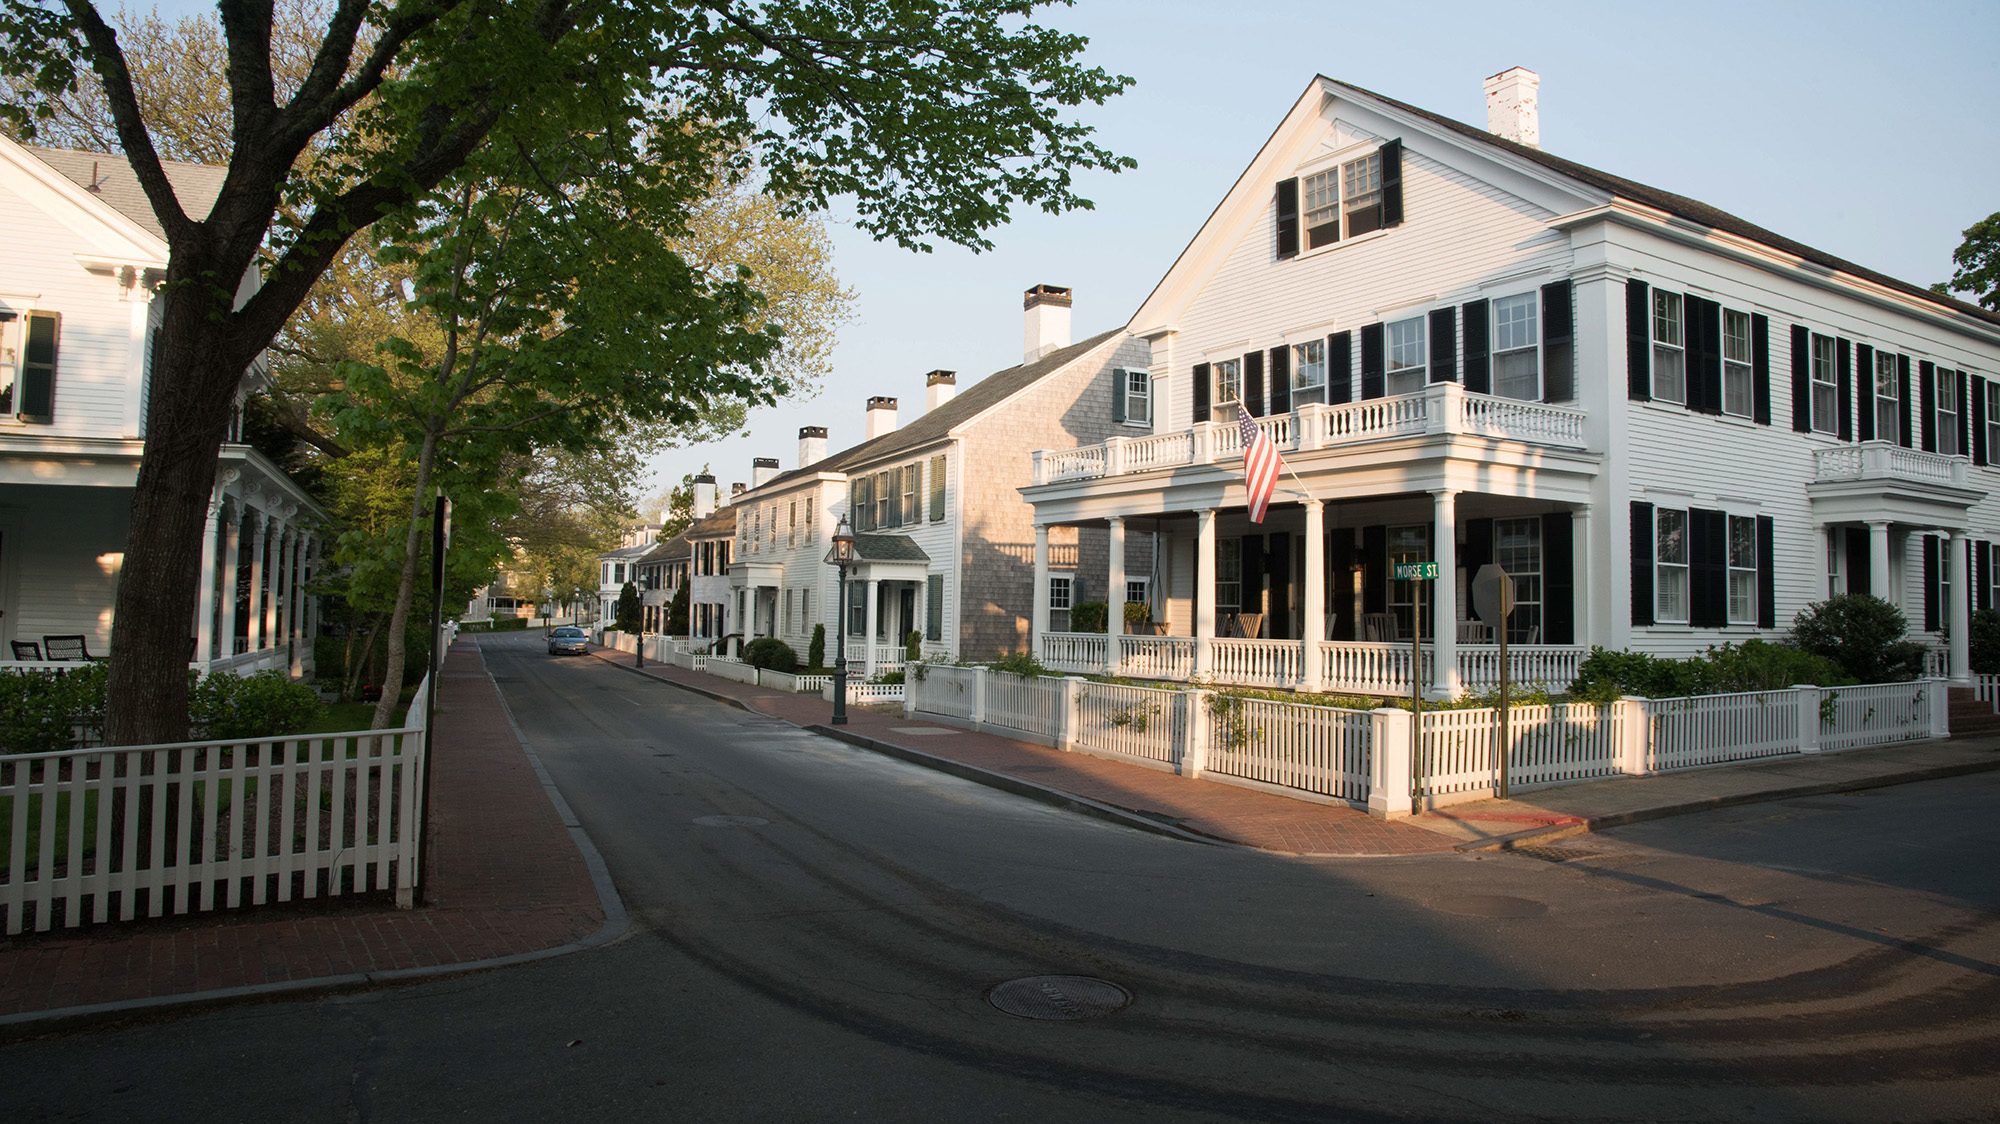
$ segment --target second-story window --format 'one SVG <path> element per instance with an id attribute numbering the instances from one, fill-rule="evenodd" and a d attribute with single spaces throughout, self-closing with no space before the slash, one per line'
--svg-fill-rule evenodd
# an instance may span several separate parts
<path id="1" fill-rule="evenodd" d="M 1753 398 L 1751 320 L 1749 314 L 1730 310 L 1723 310 L 1723 387 L 1722 406 L 1725 413 L 1743 417 L 1751 417 Z"/>
<path id="2" fill-rule="evenodd" d="M 1940 366 L 1936 370 L 1936 417 L 1937 452 L 1947 456 L 1960 454 L 1960 417 L 1958 407 L 1955 373 Z"/>
<path id="3" fill-rule="evenodd" d="M 899 509 L 896 483 L 891 473 L 886 471 L 875 474 L 874 492 L 876 499 L 876 511 L 875 526 L 879 528 L 887 528 L 899 525 L 895 522 Z"/>
<path id="4" fill-rule="evenodd" d="M 1295 405 L 1324 401 L 1326 380 L 1326 341 L 1320 337 L 1292 346 L 1292 400 Z"/>
<path id="5" fill-rule="evenodd" d="M 1150 371 L 1124 370 L 1117 377 L 1124 379 L 1126 387 L 1124 422 L 1143 425 L 1151 423 Z"/>
<path id="6" fill-rule="evenodd" d="M 946 516 L 946 458 L 942 455 L 931 457 L 930 470 L 929 517 L 932 522 L 942 522 Z"/>
<path id="7" fill-rule="evenodd" d="M 1213 390 L 1213 400 L 1217 405 L 1241 402 L 1242 389 L 1240 360 L 1232 359 L 1215 362 L 1212 366 Z"/>
<path id="8" fill-rule="evenodd" d="M 1686 397 L 1682 299 L 1680 294 L 1655 290 L 1653 294 L 1653 398 L 1661 401 L 1684 402 Z"/>
<path id="9" fill-rule="evenodd" d="M 2000 382 L 1989 382 L 1984 389 L 1986 401 L 1987 456 L 1990 464 L 2000 460 Z"/>
<path id="10" fill-rule="evenodd" d="M 1879 351 L 1875 354 L 1874 388 L 1875 434 L 1878 439 L 1894 442 L 1900 440 L 1901 424 L 1903 416 L 1897 356 L 1891 352 Z"/>
<path id="11" fill-rule="evenodd" d="M 1386 376 L 1386 393 L 1390 395 L 1414 393 L 1424 388 L 1428 364 L 1425 316 L 1388 323 L 1389 351 Z"/>
<path id="12" fill-rule="evenodd" d="M 1499 396 L 1536 402 L 1542 398 L 1538 346 L 1538 294 L 1531 292 L 1493 300 L 1491 304 L 1491 330 L 1493 361 L 1493 392 Z"/>
<path id="13" fill-rule="evenodd" d="M 906 525 L 918 525 L 924 520 L 921 505 L 921 462 L 914 462 L 902 468 L 902 522 Z"/>
<path id="14" fill-rule="evenodd" d="M 1733 515 L 1728 517 L 1728 572 L 1727 587 L 1729 623 L 1755 625 L 1758 619 L 1758 555 L 1755 517 Z"/>
<path id="15" fill-rule="evenodd" d="M 798 500 L 792 500 L 789 507 L 788 545 L 797 546 L 798 513 Z"/>
<path id="16" fill-rule="evenodd" d="M 1810 338 L 1811 354 L 1811 422 L 1813 431 L 1828 434 L 1838 433 L 1838 381 L 1836 363 L 1836 342 L 1833 338 L 1814 334 Z"/>

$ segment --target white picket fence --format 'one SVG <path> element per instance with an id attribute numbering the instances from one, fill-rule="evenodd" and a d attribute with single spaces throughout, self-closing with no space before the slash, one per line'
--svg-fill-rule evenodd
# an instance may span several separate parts
<path id="1" fill-rule="evenodd" d="M 1534 787 L 1610 777 L 1621 772 L 1616 733 L 1620 726 L 1620 709 L 1634 704 L 1631 700 L 1608 707 L 1574 704 L 1511 707 L 1506 742 L 1509 786 Z M 1449 802 L 1443 799 L 1471 792 L 1480 798 L 1497 789 L 1500 733 L 1496 709 L 1429 711 L 1421 716 L 1421 755 L 1416 773 L 1416 796 L 1432 803 Z"/>
<path id="2" fill-rule="evenodd" d="M 1176 766 L 1180 765 L 1179 748 L 1185 744 L 1189 692 L 1087 682 L 1079 689 L 1075 743 L 1080 748 L 1106 754 Z"/>
<path id="3" fill-rule="evenodd" d="M 1375 721 L 1371 712 L 1253 699 L 1236 699 L 1204 692 L 1202 711 L 1207 736 L 1206 771 L 1366 804 L 1368 795 L 1371 751 Z"/>
<path id="4" fill-rule="evenodd" d="M 369 891 L 393 891 L 400 906 L 414 903 L 416 842 L 421 834 L 417 789 L 422 772 L 427 680 L 409 708 L 410 723 L 395 730 L 93 749 L 0 757 L 0 812 L 7 849 L 0 898 L 6 933 L 215 910 Z"/>

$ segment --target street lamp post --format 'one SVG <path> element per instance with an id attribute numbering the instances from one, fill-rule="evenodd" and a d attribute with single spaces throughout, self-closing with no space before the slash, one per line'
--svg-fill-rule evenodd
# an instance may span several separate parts
<path id="1" fill-rule="evenodd" d="M 838 523 L 826 561 L 837 567 L 839 576 L 837 604 L 835 618 L 837 642 L 836 664 L 833 677 L 834 695 L 831 725 L 847 724 L 846 708 L 847 666 L 845 658 L 845 619 L 847 612 L 846 588 L 848 569 L 856 560 L 855 537 L 848 519 L 844 514 Z"/>

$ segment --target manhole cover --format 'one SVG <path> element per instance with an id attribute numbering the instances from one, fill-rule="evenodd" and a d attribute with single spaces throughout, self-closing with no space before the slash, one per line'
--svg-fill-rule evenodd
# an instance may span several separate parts
<path id="1" fill-rule="evenodd" d="M 1546 905 L 1532 900 L 1502 895 L 1468 895 L 1434 902 L 1432 908 L 1445 912 L 1464 916 L 1486 918 L 1523 918 L 1544 915 L 1547 911 Z"/>
<path id="2" fill-rule="evenodd" d="M 1603 857 L 1603 852 L 1586 848 L 1553 844 L 1517 846 L 1510 850 L 1517 854 L 1551 863 L 1562 863 Z"/>
<path id="3" fill-rule="evenodd" d="M 766 825 L 771 821 L 767 819 L 751 816 L 719 815 L 696 817 L 693 822 L 699 825 L 719 827 L 742 827 Z"/>
<path id="4" fill-rule="evenodd" d="M 1009 981 L 996 986 L 987 995 L 989 1003 L 1003 1012 L 1023 1018 L 1051 1021 L 1078 1021 L 1111 1014 L 1128 1005 L 1132 997 L 1124 989 L 1107 981 L 1090 977 L 1053 975 L 1031 977 Z"/>

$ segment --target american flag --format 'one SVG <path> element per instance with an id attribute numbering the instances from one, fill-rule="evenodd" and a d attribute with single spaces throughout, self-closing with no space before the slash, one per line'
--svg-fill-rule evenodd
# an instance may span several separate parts
<path id="1" fill-rule="evenodd" d="M 1271 438 L 1256 422 L 1246 409 L 1239 403 L 1238 407 L 1241 441 L 1244 453 L 1245 484 L 1250 521 L 1260 525 L 1263 521 L 1282 466 L 1280 456 Z"/>

